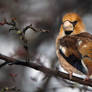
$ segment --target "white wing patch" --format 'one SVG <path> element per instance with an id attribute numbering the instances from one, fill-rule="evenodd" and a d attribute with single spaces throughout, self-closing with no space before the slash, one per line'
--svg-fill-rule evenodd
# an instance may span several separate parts
<path id="1" fill-rule="evenodd" d="M 82 44 L 82 40 L 78 40 L 78 45 L 81 45 Z"/>
<path id="2" fill-rule="evenodd" d="M 88 72 L 88 69 L 84 63 L 82 59 L 81 62 L 86 71 Z"/>
<path id="3" fill-rule="evenodd" d="M 66 47 L 64 47 L 60 45 L 61 52 L 62 51 L 65 55 L 66 51 Z"/>

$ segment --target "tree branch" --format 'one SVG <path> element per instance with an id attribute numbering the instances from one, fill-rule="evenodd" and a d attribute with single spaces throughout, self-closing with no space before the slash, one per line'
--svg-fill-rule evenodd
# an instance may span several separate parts
<path id="1" fill-rule="evenodd" d="M 15 31 L 19 38 L 23 43 L 23 46 L 27 52 L 27 55 L 26 60 L 29 61 L 30 57 L 29 48 L 28 44 L 29 45 L 28 39 L 26 39 L 25 33 L 28 29 L 32 29 L 32 31 L 37 32 L 50 32 L 48 30 L 40 29 L 38 27 L 38 29 L 32 26 L 32 24 L 31 24 L 27 26 L 22 29 L 20 29 L 17 25 L 16 18 L 12 18 L 10 22 L 8 21 L 6 20 L 8 19 L 4 19 L 2 20 L 4 21 L 0 22 L 0 26 L 8 25 L 10 28 L 9 29 L 9 33 L 11 31 Z M 2 66 L 6 64 L 7 63 L 2 63 L 4 64 L 0 66 L 0 67 L 4 67 Z"/>
<path id="2" fill-rule="evenodd" d="M 26 62 L 25 60 L 25 62 L 20 60 L 15 59 L 10 57 L 8 57 L 4 55 L 0 54 L 0 59 L 4 60 L 9 63 L 16 64 L 14 65 L 19 65 L 29 67 L 37 70 L 49 75 L 57 77 L 60 77 L 64 79 L 70 80 L 69 77 L 69 75 L 65 73 L 55 70 L 50 70 L 52 69 L 47 68 L 44 66 L 34 63 L 30 62 Z M 78 77 L 72 76 L 72 77 L 71 81 L 78 82 L 78 83 L 92 87 L 92 80 L 83 81 L 84 79 Z"/>

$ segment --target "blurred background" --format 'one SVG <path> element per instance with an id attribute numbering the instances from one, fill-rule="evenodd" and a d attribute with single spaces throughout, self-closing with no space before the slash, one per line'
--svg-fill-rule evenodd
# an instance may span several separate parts
<path id="1" fill-rule="evenodd" d="M 22 29 L 28 25 L 32 24 L 35 28 L 39 28 L 50 31 L 48 33 L 36 32 L 35 32 L 30 29 L 26 31 L 25 36 L 27 38 L 29 45 L 29 51 L 32 56 L 32 57 L 35 57 L 29 61 L 40 64 L 52 69 L 60 68 L 62 72 L 63 71 L 57 59 L 55 49 L 55 40 L 59 31 L 60 26 L 62 22 L 61 21 L 63 15 L 68 12 L 77 12 L 82 18 L 86 27 L 87 31 L 91 33 L 92 25 L 91 20 L 92 22 L 92 0 L 0 0 L 0 21 L 3 21 L 4 17 L 5 18 L 9 21 L 10 21 L 12 17 L 16 17 L 17 25 L 20 29 Z M 61 78 L 57 78 L 43 74 L 43 73 L 30 68 L 25 67 L 21 66 L 14 66 L 7 65 L 0 69 L 0 92 L 6 92 L 6 91 L 3 90 L 6 88 L 10 89 L 7 92 L 68 92 L 92 92 L 92 89 L 79 84 L 70 82 Z M 20 59 L 25 59 L 24 57 L 26 52 L 23 48 L 22 40 L 21 42 L 18 37 L 14 31 L 9 32 L 9 26 L 7 25 L 3 25 L 5 26 L 0 26 L 0 53 L 1 53 L 8 56 Z M 0 63 L 2 63 L 5 61 L 1 61 Z"/>

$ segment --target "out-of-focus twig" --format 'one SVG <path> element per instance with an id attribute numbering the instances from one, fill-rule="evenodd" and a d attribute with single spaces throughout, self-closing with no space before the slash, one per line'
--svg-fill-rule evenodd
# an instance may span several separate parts
<path id="1" fill-rule="evenodd" d="M 10 26 L 9 31 L 9 32 L 12 31 L 16 31 L 16 32 L 21 40 L 23 40 L 24 44 L 24 46 L 27 48 L 25 49 L 29 48 L 27 46 L 27 40 L 25 36 L 25 32 L 29 29 L 31 29 L 36 32 L 48 32 L 48 30 L 41 29 L 33 27 L 32 24 L 31 24 L 27 26 L 22 29 L 21 29 L 17 27 L 16 18 L 12 18 L 10 22 L 9 22 L 5 19 L 1 22 L 0 23 L 1 26 L 5 25 L 5 24 Z"/>
<path id="2" fill-rule="evenodd" d="M 25 33 L 27 29 L 31 29 L 36 32 L 50 32 L 48 30 L 40 29 L 33 27 L 31 23 L 28 27 L 27 25 L 23 30 L 23 33 Z"/>
<path id="3" fill-rule="evenodd" d="M 4 60 L 9 63 L 16 64 L 14 65 L 19 65 L 29 67 L 37 70 L 49 75 L 57 77 L 60 77 L 64 79 L 70 80 L 69 75 L 68 74 L 52 69 L 54 70 L 44 67 L 46 66 L 39 65 L 35 63 L 30 62 L 26 62 L 22 61 L 9 57 L 8 57 L 4 55 L 0 54 L 0 59 Z M 72 81 L 85 85 L 92 87 L 92 80 L 83 81 L 85 80 L 83 79 L 78 77 L 72 76 L 71 82 Z"/>
<path id="4" fill-rule="evenodd" d="M 15 87 L 4 87 L 6 88 L 2 88 L 0 91 L 1 92 L 20 92 L 20 89 L 18 89 Z"/>
<path id="5" fill-rule="evenodd" d="M 1 27 L 2 26 L 6 24 L 10 26 L 12 26 L 9 30 L 11 31 L 12 30 L 18 31 L 21 30 L 17 27 L 16 18 L 12 18 L 11 21 L 12 22 L 8 22 L 5 18 L 2 22 L 0 22 Z M 33 27 L 31 23 L 30 25 L 27 26 L 22 29 L 21 32 L 22 33 L 24 34 L 28 29 L 31 29 L 36 32 L 50 32 L 47 30 L 41 29 Z M 23 34 L 23 36 L 24 36 L 24 35 Z"/>
<path id="6" fill-rule="evenodd" d="M 29 50 L 28 41 L 25 36 L 25 32 L 29 29 L 31 29 L 36 32 L 49 32 L 47 30 L 39 29 L 36 28 L 32 26 L 32 24 L 29 25 L 22 29 L 21 29 L 17 27 L 16 18 L 12 18 L 10 22 L 9 22 L 5 19 L 1 22 L 0 23 L 1 26 L 5 25 L 5 24 L 9 26 L 10 28 L 9 29 L 9 33 L 11 31 L 15 31 L 19 38 L 19 39 L 23 41 L 23 45 L 28 54 L 27 55 L 26 59 L 27 59 L 28 62 L 30 59 L 30 55 Z"/>

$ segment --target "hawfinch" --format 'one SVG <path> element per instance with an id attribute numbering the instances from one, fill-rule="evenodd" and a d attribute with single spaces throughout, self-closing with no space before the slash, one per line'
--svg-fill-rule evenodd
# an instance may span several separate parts
<path id="1" fill-rule="evenodd" d="M 85 33 L 85 28 L 81 18 L 80 17 L 80 16 L 75 13 L 68 13 L 65 15 L 64 16 L 62 20 L 63 24 L 61 26 L 59 34 L 57 37 L 56 42 L 56 53 L 60 62 L 61 66 L 69 73 L 70 77 L 71 79 L 72 77 L 72 73 L 83 74 L 87 75 L 87 78 L 91 78 L 92 76 L 92 35 L 86 32 Z"/>

